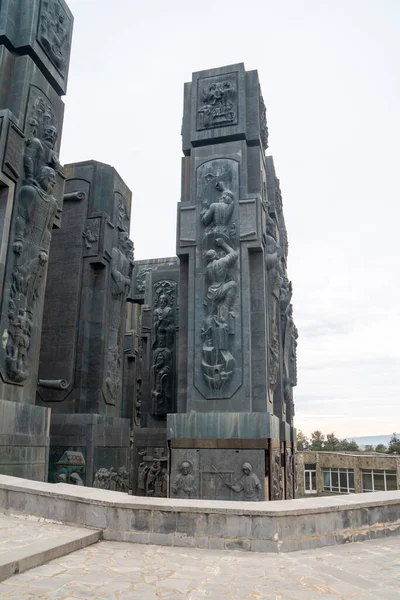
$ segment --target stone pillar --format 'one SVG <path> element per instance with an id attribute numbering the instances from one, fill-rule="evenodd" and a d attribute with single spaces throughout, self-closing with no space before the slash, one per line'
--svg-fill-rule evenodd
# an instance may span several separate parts
<path id="1" fill-rule="evenodd" d="M 177 360 L 179 341 L 179 261 L 175 258 L 161 258 L 157 259 L 138 261 L 135 265 L 132 298 L 135 302 L 142 302 L 141 319 L 141 347 L 142 353 L 140 417 L 136 421 L 136 426 L 133 431 L 133 493 L 138 495 L 157 496 L 166 496 L 167 492 L 168 455 L 167 448 L 166 417 L 168 413 L 176 411 Z"/>
<path id="2" fill-rule="evenodd" d="M 34 406 L 37 379 L 44 296 L 52 232 L 54 227 L 59 227 L 62 212 L 65 175 L 58 159 L 64 107 L 61 97 L 66 90 L 72 32 L 73 18 L 64 0 L 6 0 L 0 3 L 0 290 L 1 309 L 0 322 L 2 343 L 0 347 L 0 472 L 44 481 L 47 476 L 50 410 Z"/>
<path id="3" fill-rule="evenodd" d="M 180 259 L 180 289 L 181 301 L 178 396 L 178 415 L 168 415 L 167 429 L 171 452 L 171 496 L 212 499 L 263 500 L 279 493 L 268 479 L 270 473 L 278 473 L 276 453 L 281 437 L 284 410 L 276 413 L 275 393 L 282 369 L 283 354 L 280 335 L 281 291 L 284 270 L 283 255 L 279 248 L 283 226 L 269 213 L 268 176 L 265 153 L 268 137 L 265 108 L 256 71 L 245 71 L 243 63 L 193 74 L 192 82 L 185 85 L 183 129 L 183 170 L 182 197 L 178 209 L 177 253 Z"/>
<path id="4" fill-rule="evenodd" d="M 66 450 L 81 451 L 86 461 L 85 484 L 91 486 L 102 468 L 102 487 L 106 487 L 104 469 L 116 471 L 129 468 L 130 420 L 123 417 L 123 370 L 126 321 L 126 302 L 131 284 L 133 265 L 133 244 L 129 238 L 131 193 L 114 168 L 94 160 L 65 166 L 67 177 L 64 200 L 63 228 L 54 234 L 46 294 L 37 396 L 37 405 L 52 407 L 51 430 L 50 479 L 54 481 L 56 474 L 56 464 Z"/>

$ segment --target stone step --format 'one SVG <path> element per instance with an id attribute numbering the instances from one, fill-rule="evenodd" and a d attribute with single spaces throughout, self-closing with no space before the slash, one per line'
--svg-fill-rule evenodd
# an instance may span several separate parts
<path id="1" fill-rule="evenodd" d="M 15 574 L 21 573 L 34 567 L 40 566 L 49 561 L 63 556 L 92 544 L 98 542 L 101 537 L 101 532 L 97 530 L 77 529 L 72 530 L 68 527 L 69 531 L 62 534 L 55 539 L 47 539 L 34 542 L 21 548 L 12 549 L 3 554 L 0 554 L 0 582 Z"/>

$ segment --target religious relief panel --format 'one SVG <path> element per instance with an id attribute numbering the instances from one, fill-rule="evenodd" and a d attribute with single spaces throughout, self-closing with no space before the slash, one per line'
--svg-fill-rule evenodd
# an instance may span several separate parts
<path id="1" fill-rule="evenodd" d="M 56 173 L 60 166 L 54 147 L 57 136 L 57 123 L 51 106 L 42 96 L 37 96 L 30 106 L 23 160 L 25 179 L 19 193 L 16 205 L 16 217 L 11 259 L 12 268 L 8 286 L 6 321 L 2 328 L 2 362 L 5 368 L 5 376 L 10 382 L 23 385 L 30 375 L 31 357 L 31 338 L 37 327 L 37 299 L 44 293 L 43 282 L 46 276 L 49 251 L 54 220 L 60 210 L 57 200 L 52 194 L 56 183 Z"/>
<path id="2" fill-rule="evenodd" d="M 140 460 L 138 469 L 137 490 L 138 495 L 150 497 L 167 497 L 168 482 L 167 459 L 164 448 L 146 448 L 138 452 Z"/>
<path id="3" fill-rule="evenodd" d="M 154 302 L 153 306 L 152 357 L 151 392 L 152 404 L 152 415 L 164 418 L 168 412 L 173 412 L 175 368 L 175 359 L 176 313 L 177 293 L 177 283 L 172 280 L 164 280 L 153 283 L 153 294 Z"/>
<path id="4" fill-rule="evenodd" d="M 199 79 L 197 93 L 197 131 L 218 127 L 223 127 L 237 125 L 238 121 L 238 101 L 237 94 L 238 88 L 237 73 L 230 73 L 213 77 Z"/>
<path id="5" fill-rule="evenodd" d="M 260 102 L 259 111 L 260 109 L 260 134 L 262 147 L 264 151 L 268 148 L 268 131 L 266 115 L 266 108 L 263 97 L 260 90 L 259 96 Z"/>
<path id="6" fill-rule="evenodd" d="M 239 241 L 237 233 L 239 178 L 239 165 L 236 161 L 227 159 L 219 159 L 202 164 L 197 170 L 197 202 L 199 213 L 199 249 L 201 253 L 201 263 L 198 267 L 203 276 L 199 280 L 199 290 L 196 295 L 202 302 L 202 318 L 199 334 L 201 346 L 200 367 L 202 378 L 202 393 L 208 398 L 219 398 L 228 397 L 233 393 L 231 383 L 238 369 L 240 357 L 240 281 Z M 201 314 L 200 306 L 197 314 Z"/>
<path id="7" fill-rule="evenodd" d="M 72 22 L 59 1 L 57 0 L 42 0 L 40 12 L 38 34 L 38 41 L 46 53 L 50 60 L 62 75 L 64 75 L 68 64 L 68 59 L 70 50 L 72 33 Z"/>
<path id="8" fill-rule="evenodd" d="M 111 469 L 103 468 L 98 469 L 94 477 L 93 487 L 96 488 L 129 493 L 129 473 L 125 467 L 120 467 L 117 472 L 112 466 Z"/>
<path id="9" fill-rule="evenodd" d="M 137 293 L 144 293 L 145 291 L 146 278 L 147 274 L 151 272 L 153 270 L 149 267 L 144 267 L 139 270 L 137 275 L 136 278 L 136 289 Z"/>
<path id="10" fill-rule="evenodd" d="M 127 233 L 123 231 L 118 231 L 118 246 L 113 247 L 111 255 L 111 297 L 110 308 L 108 318 L 109 325 L 108 336 L 108 346 L 106 358 L 106 391 L 105 398 L 107 403 L 114 405 L 121 394 L 122 376 L 122 344 L 125 325 L 124 321 L 125 315 L 125 305 L 131 282 L 133 267 L 133 244 Z"/>

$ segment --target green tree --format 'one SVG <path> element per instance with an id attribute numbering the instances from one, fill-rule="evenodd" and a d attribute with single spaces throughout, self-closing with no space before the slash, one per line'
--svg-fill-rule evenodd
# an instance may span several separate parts
<path id="1" fill-rule="evenodd" d="M 365 445 L 364 450 L 366 452 L 374 452 L 375 450 L 373 445 Z"/>
<path id="2" fill-rule="evenodd" d="M 336 451 L 337 451 L 339 447 L 340 443 L 338 438 L 337 438 L 333 432 L 326 435 L 326 443 L 325 441 L 323 450 Z"/>
<path id="3" fill-rule="evenodd" d="M 339 444 L 338 450 L 345 451 L 359 451 L 359 447 L 357 443 L 353 440 L 349 442 L 347 439 L 342 439 Z"/>
<path id="4" fill-rule="evenodd" d="M 378 444 L 375 448 L 375 451 L 381 453 L 387 453 L 388 451 L 388 450 L 387 446 L 381 443 L 382 444 Z"/>
<path id="5" fill-rule="evenodd" d="M 311 433 L 311 441 L 310 448 L 308 449 L 315 451 L 320 451 L 324 449 L 324 444 L 325 438 L 324 433 L 323 435 L 321 431 L 317 430 Z"/>
<path id="6" fill-rule="evenodd" d="M 297 450 L 301 451 L 306 450 L 308 449 L 310 445 L 307 437 L 300 429 L 297 433 L 296 440 L 296 444 Z"/>
<path id="7" fill-rule="evenodd" d="M 388 449 L 388 453 L 391 454 L 400 454 L 400 438 L 398 438 L 396 433 L 393 433 L 393 435 L 389 442 Z"/>

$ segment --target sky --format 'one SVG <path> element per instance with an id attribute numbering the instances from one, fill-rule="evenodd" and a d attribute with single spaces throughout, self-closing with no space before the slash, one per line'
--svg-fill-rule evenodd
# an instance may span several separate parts
<path id="1" fill-rule="evenodd" d="M 66 163 L 92 159 L 113 165 L 133 192 L 131 236 L 135 244 L 135 259 L 175 256 L 176 207 L 180 197 L 181 141 L 180 137 L 183 103 L 183 85 L 194 71 L 243 62 L 247 70 L 257 69 L 267 110 L 270 148 L 281 185 L 289 242 L 289 274 L 294 286 L 294 314 L 299 333 L 295 426 L 308 435 L 316 429 L 343 437 L 400 433 L 400 301 L 399 262 L 400 216 L 399 154 L 400 126 L 399 37 L 400 3 L 396 0 L 207 0 L 152 0 L 68 0 L 75 22 L 60 161 Z"/>

